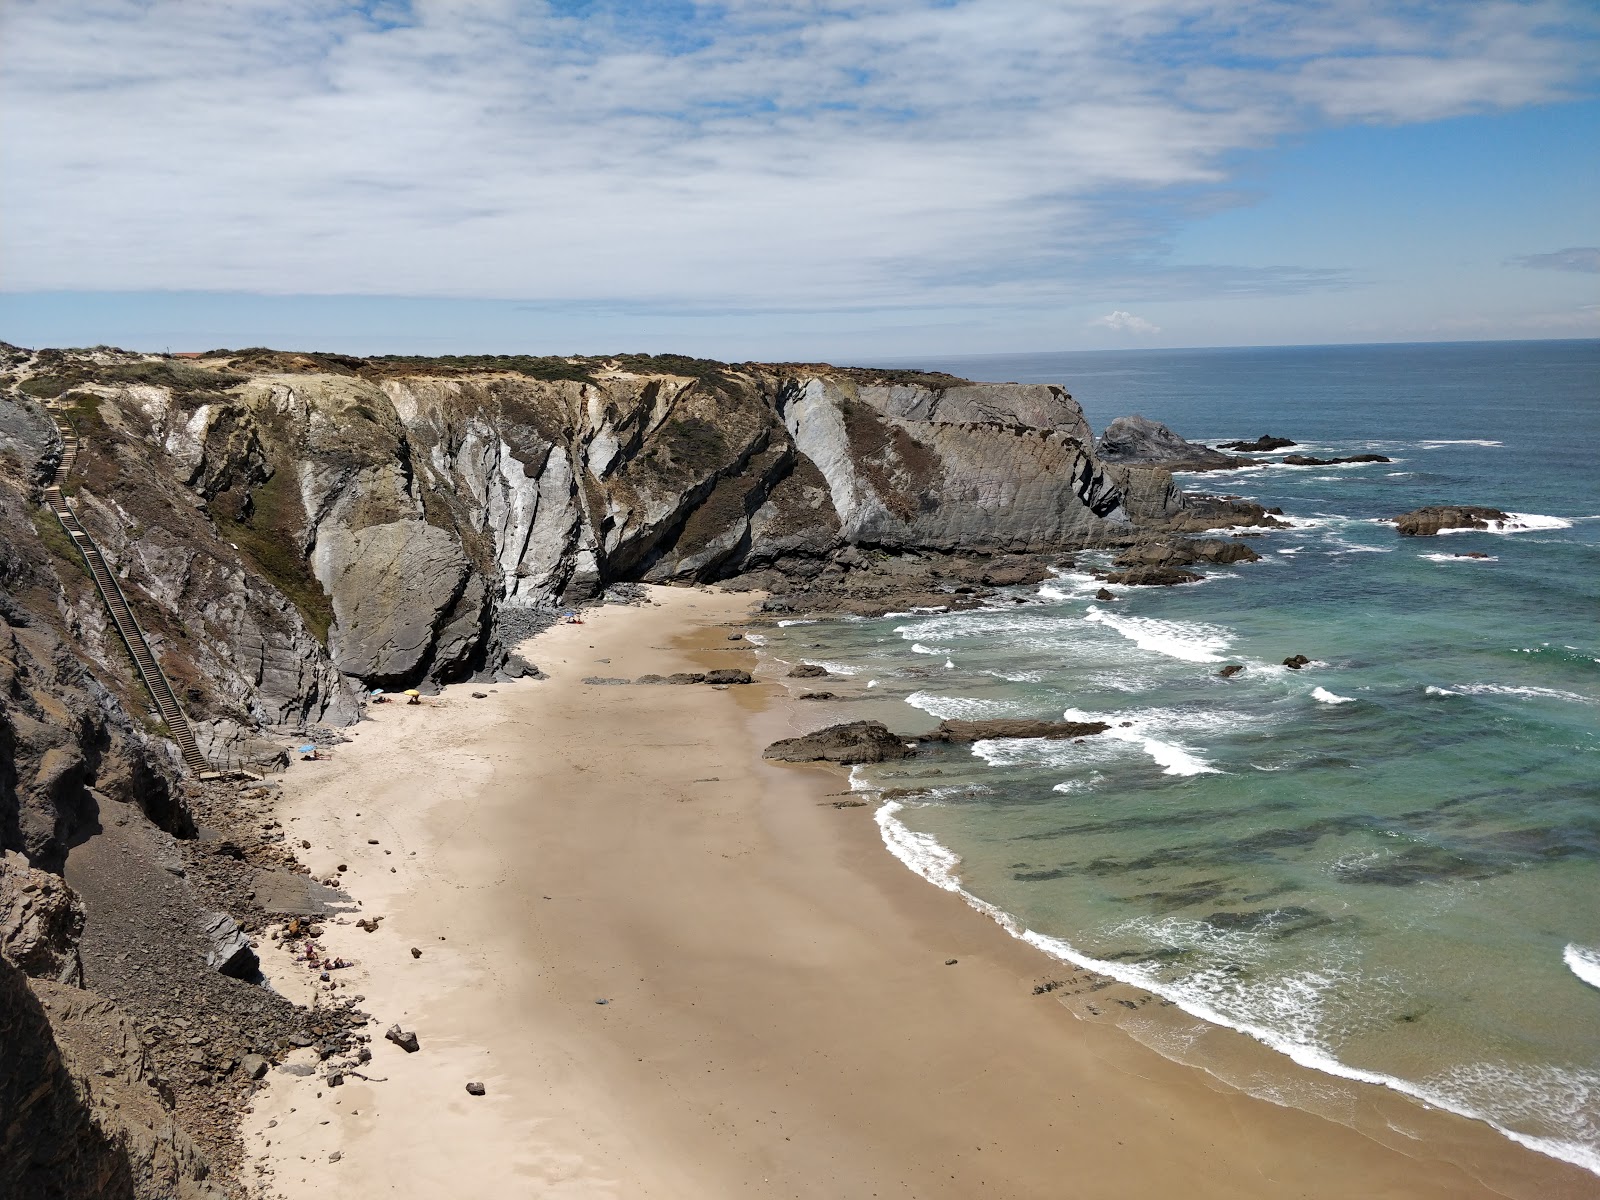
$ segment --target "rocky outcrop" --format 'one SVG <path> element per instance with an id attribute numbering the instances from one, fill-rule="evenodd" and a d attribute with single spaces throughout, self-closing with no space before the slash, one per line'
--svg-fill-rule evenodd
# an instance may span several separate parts
<path id="1" fill-rule="evenodd" d="M 1368 453 L 1343 457 L 1323 458 L 1307 455 L 1293 454 L 1285 456 L 1281 461 L 1283 465 L 1303 467 L 1308 466 L 1324 466 L 1363 463 L 1386 463 L 1394 461 L 1385 455 L 1373 453 Z"/>
<path id="2" fill-rule="evenodd" d="M 1509 514 L 1491 507 L 1446 505 L 1424 507 L 1401 515 L 1392 519 L 1400 534 L 1406 536 L 1432 536 L 1449 529 L 1490 529 L 1492 522 L 1503 522 L 1511 519 Z"/>
<path id="3" fill-rule="evenodd" d="M 848 765 L 898 760 L 907 757 L 911 752 L 899 736 L 892 733 L 879 721 L 858 721 L 835 725 L 798 737 L 780 740 L 771 744 L 763 753 L 765 759 L 797 763 L 825 761 Z"/>
<path id="4" fill-rule="evenodd" d="M 1131 529 L 1121 488 L 1094 458 L 1086 424 L 1077 406 L 1056 389 L 1049 405 L 1028 389 L 1007 407 L 998 403 L 1007 389 L 991 387 L 983 409 L 997 418 L 956 423 L 935 418 L 944 408 L 928 389 L 862 386 L 819 376 L 787 382 L 778 396 L 779 411 L 796 448 L 818 468 L 828 487 L 843 541 L 874 546 L 941 550 L 1036 551 L 1083 544 Z M 976 411 L 969 400 L 955 407 L 963 416 Z"/>
<path id="5" fill-rule="evenodd" d="M 1161 423 L 1136 415 L 1115 419 L 1102 434 L 1096 448 L 1097 456 L 1105 463 L 1160 467 L 1170 471 L 1201 471 L 1229 469 L 1250 464 L 1251 460 L 1226 455 L 1201 444 L 1190 443 Z"/>
<path id="6" fill-rule="evenodd" d="M 67 980 L 82 975 L 76 947 L 84 929 L 85 915 L 83 904 L 74 891 L 57 875 L 31 868 L 21 853 L 0 851 L 0 956 L 31 976 Z"/>
<path id="7" fill-rule="evenodd" d="M 1253 441 L 1240 440 L 1218 443 L 1217 449 L 1256 453 L 1267 452 L 1292 447 L 1298 444 L 1292 440 L 1267 434 L 1263 434 Z"/>

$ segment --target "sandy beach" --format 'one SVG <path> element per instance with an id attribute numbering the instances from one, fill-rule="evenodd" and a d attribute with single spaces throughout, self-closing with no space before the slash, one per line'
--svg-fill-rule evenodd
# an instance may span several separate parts
<path id="1" fill-rule="evenodd" d="M 371 1013 L 372 1061 L 338 1087 L 277 1068 L 247 1119 L 246 1139 L 264 1194 L 285 1197 L 1060 1197 L 1581 1197 L 1599 1192 L 1594 1177 L 1510 1145 L 1486 1128 L 1364 1087 L 1347 1124 L 1264 1101 L 1147 1049 L 1112 1022 L 1084 1019 L 1081 996 L 1034 995 L 1037 982 L 1070 972 L 900 866 L 881 846 L 870 807 L 839 807 L 846 784 L 838 770 L 763 764 L 759 747 L 786 733 L 843 718 L 824 704 L 790 704 L 772 663 L 751 687 L 592 685 L 582 679 L 759 664 L 748 643 L 728 641 L 754 603 L 749 595 L 651 588 L 654 605 L 588 610 L 583 624 L 554 627 L 524 649 L 549 679 L 453 688 L 423 706 L 381 705 L 327 761 L 295 765 L 284 778 L 279 818 L 317 878 L 340 874 L 359 909 L 327 921 L 322 944 L 356 965 L 332 974 Z M 315 975 L 263 941 L 268 978 L 296 998 L 324 997 Z M 1240 1062 L 1290 1072 L 1293 1065 L 1238 1037 Z M 421 1051 L 408 1055 L 381 1036 L 395 1022 L 418 1035 Z M 370 933 L 355 918 L 383 918 Z"/>

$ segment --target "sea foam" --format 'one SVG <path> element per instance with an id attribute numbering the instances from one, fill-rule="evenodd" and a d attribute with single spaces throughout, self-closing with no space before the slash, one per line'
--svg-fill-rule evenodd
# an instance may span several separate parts
<path id="1" fill-rule="evenodd" d="M 1569 528 L 1574 524 L 1571 519 L 1541 514 L 1508 512 L 1506 521 L 1492 520 L 1487 522 L 1487 528 L 1465 527 L 1438 530 L 1440 535 L 1479 532 L 1506 534 L 1533 531 L 1549 531 Z"/>
<path id="2" fill-rule="evenodd" d="M 925 691 L 918 691 L 904 698 L 905 703 L 939 719 L 979 719 L 1018 714 L 1023 706 L 1011 701 L 976 698 L 937 696 Z"/>
<path id="3" fill-rule="evenodd" d="M 1504 685 L 1488 683 L 1466 685 L 1458 685 L 1455 692 L 1470 695 L 1502 695 L 1533 699 L 1550 699 L 1576 703 L 1591 704 L 1597 702 L 1592 698 L 1576 693 L 1543 687 Z"/>
<path id="4" fill-rule="evenodd" d="M 1105 721 L 1112 726 L 1099 737 L 1137 745 L 1163 769 L 1163 775 L 1190 776 L 1204 774 L 1222 773 L 1189 749 L 1177 743 L 1152 736 L 1147 730 L 1148 725 L 1156 723 L 1156 712 L 1126 715 L 1120 714 L 1093 714 L 1072 707 L 1063 713 L 1064 720 L 1080 722 Z"/>
<path id="5" fill-rule="evenodd" d="M 1600 950 L 1586 948 L 1573 944 L 1568 944 L 1563 951 L 1563 960 L 1575 976 L 1592 987 L 1600 988 Z"/>
<path id="6" fill-rule="evenodd" d="M 1314 699 L 1323 703 L 1331 705 L 1339 705 L 1354 702 L 1356 698 L 1337 695 L 1319 686 L 1314 688 L 1311 694 Z"/>
<path id="7" fill-rule="evenodd" d="M 1107 626 L 1145 650 L 1183 661 L 1199 663 L 1222 662 L 1221 654 L 1233 641 L 1232 631 L 1223 627 L 1198 623 L 1115 615 L 1091 604 L 1086 618 L 1089 622 Z"/>

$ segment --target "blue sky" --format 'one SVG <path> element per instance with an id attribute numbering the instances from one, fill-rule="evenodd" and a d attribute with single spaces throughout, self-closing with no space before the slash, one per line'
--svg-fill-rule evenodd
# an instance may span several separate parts
<path id="1" fill-rule="evenodd" d="M 262 344 L 371 353 L 682 351 L 726 358 L 850 359 L 1122 347 L 1600 336 L 1600 12 L 1582 0 L 856 0 L 611 1 L 7 0 L 0 28 L 0 339 L 28 345 L 109 343 L 154 350 Z"/>

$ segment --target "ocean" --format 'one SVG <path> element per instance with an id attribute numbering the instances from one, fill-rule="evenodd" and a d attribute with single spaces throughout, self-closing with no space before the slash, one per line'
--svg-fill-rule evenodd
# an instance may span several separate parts
<path id="1" fill-rule="evenodd" d="M 1277 464 L 1178 478 L 1185 488 L 1237 494 L 1284 510 L 1294 526 L 1248 539 L 1263 560 L 1208 570 L 1203 584 L 1113 589 L 1117 602 L 1096 602 L 1098 554 L 982 610 L 789 624 L 771 631 L 767 649 L 871 682 L 846 715 L 874 716 L 911 735 L 943 718 L 1008 716 L 1107 720 L 1110 733 L 1078 741 L 998 740 L 928 750 L 912 762 L 855 769 L 856 788 L 903 790 L 877 810 L 887 847 L 933 883 L 955 890 L 1052 956 L 1136 986 L 1209 1023 L 1231 1027 L 1326 1075 L 1369 1081 L 1488 1123 L 1522 1144 L 1600 1173 L 1600 466 L 1600 340 L 1059 354 L 918 361 L 917 365 L 983 380 L 1062 383 L 1080 402 L 1097 432 L 1117 415 L 1144 414 L 1199 442 L 1283 435 L 1313 456 L 1384 453 L 1394 462 L 1305 469 Z M 1515 515 L 1507 530 L 1402 539 L 1383 519 L 1429 503 L 1490 504 Z M 1141 1027 L 1158 1048 L 1184 1058 L 1185 1046 L 1165 1045 L 1154 1021 Z M 1298 672 L 1280 664 L 1295 653 L 1313 660 Z"/>

